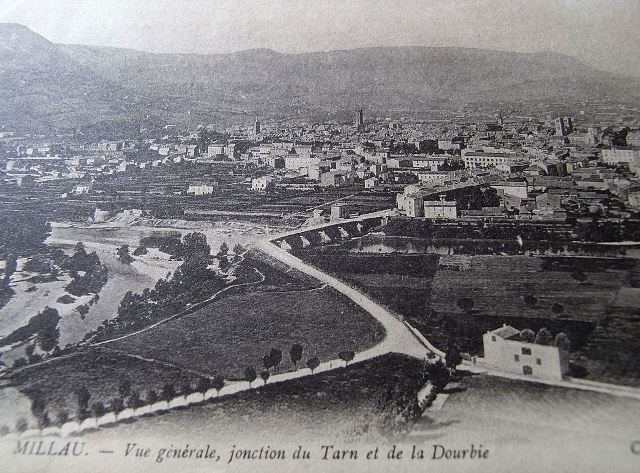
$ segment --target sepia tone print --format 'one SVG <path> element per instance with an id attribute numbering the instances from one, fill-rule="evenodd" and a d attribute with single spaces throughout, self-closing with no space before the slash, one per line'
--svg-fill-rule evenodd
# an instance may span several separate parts
<path id="1" fill-rule="evenodd" d="M 638 2 L 564 1 L 266 1 L 0 1 L 0 471 L 239 471 L 640 472 L 640 59 L 638 52 L 640 9 Z"/>

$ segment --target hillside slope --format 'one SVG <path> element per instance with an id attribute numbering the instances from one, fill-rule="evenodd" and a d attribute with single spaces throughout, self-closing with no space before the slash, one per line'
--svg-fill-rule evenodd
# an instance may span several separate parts
<path id="1" fill-rule="evenodd" d="M 0 24 L 0 98 L 6 104 L 0 110 L 0 121 L 19 124 L 40 123 L 74 126 L 101 121 L 125 120 L 150 115 L 166 120 L 205 120 L 226 114 L 258 113 L 262 116 L 296 112 L 333 112 L 361 107 L 370 110 L 420 110 L 430 107 L 455 107 L 463 103 L 571 98 L 578 99 L 604 95 L 619 97 L 640 95 L 640 80 L 622 77 L 594 69 L 570 57 L 554 53 L 525 54 L 476 49 L 412 47 L 371 48 L 298 54 L 284 54 L 264 49 L 209 55 L 183 54 L 155 54 L 116 48 L 53 44 L 22 25 Z"/>

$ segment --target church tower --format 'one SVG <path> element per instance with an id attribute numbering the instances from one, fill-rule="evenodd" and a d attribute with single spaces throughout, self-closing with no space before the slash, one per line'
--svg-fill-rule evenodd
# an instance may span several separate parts
<path id="1" fill-rule="evenodd" d="M 363 132 L 365 128 L 364 125 L 364 119 L 363 110 L 361 109 L 357 111 L 354 123 L 355 126 L 359 132 Z"/>

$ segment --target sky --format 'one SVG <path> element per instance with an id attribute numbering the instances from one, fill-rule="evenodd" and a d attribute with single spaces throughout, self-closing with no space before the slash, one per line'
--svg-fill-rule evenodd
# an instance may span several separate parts
<path id="1" fill-rule="evenodd" d="M 0 22 L 22 23 L 53 42 L 130 48 L 153 52 L 222 53 L 255 48 L 268 48 L 288 53 L 376 46 L 445 46 L 472 47 L 523 52 L 553 51 L 570 55 L 599 69 L 640 77 L 640 0 L 330 0 L 0 0 Z"/>

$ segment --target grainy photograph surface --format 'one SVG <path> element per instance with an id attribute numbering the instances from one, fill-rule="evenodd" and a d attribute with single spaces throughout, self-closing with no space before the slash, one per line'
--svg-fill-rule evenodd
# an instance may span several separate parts
<path id="1" fill-rule="evenodd" d="M 383 472 L 640 472 L 640 3 L 635 0 L 542 0 L 538 1 L 220 0 L 0 0 L 0 472 Z"/>

